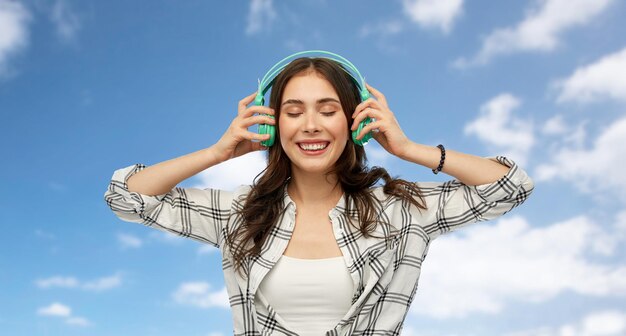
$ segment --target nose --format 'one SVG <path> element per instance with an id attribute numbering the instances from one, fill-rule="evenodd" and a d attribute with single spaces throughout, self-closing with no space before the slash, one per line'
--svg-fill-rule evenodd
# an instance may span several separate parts
<path id="1" fill-rule="evenodd" d="M 318 115 L 315 111 L 307 111 L 304 115 L 304 122 L 302 127 L 304 132 L 307 133 L 316 133 L 321 131 L 319 122 Z"/>

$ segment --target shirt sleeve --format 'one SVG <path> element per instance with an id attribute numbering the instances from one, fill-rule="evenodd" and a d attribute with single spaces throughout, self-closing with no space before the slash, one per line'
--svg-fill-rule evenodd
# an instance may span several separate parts
<path id="1" fill-rule="evenodd" d="M 496 181 L 491 183 L 473 186 L 466 185 L 456 179 L 444 182 L 416 182 L 421 190 L 428 208 L 427 210 L 420 210 L 419 221 L 429 236 L 431 240 L 445 233 L 452 232 L 471 223 L 493 219 L 503 215 L 524 202 L 534 190 L 534 183 L 527 173 L 513 161 L 503 156 L 486 158 L 506 165 L 510 169 L 503 177 Z"/>
<path id="2" fill-rule="evenodd" d="M 219 248 L 223 242 L 222 230 L 227 224 L 233 197 L 232 192 L 215 189 L 204 189 L 175 187 L 167 193 L 153 196 L 128 191 L 127 180 L 136 173 L 146 168 L 144 164 L 136 164 L 115 171 L 104 195 L 104 199 L 115 215 L 124 221 L 140 223 L 144 225 L 213 245 Z"/>

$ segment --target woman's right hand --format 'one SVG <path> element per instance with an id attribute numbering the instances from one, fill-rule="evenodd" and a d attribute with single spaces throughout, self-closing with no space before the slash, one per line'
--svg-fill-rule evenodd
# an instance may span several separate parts
<path id="1" fill-rule="evenodd" d="M 269 134 L 259 134 L 255 132 L 248 131 L 247 128 L 255 124 L 262 124 L 275 125 L 274 114 L 274 110 L 266 106 L 255 106 L 247 107 L 247 105 L 254 101 L 257 91 L 239 101 L 238 108 L 238 114 L 231 123 L 227 130 L 215 145 L 219 156 L 224 161 L 246 154 L 253 151 L 263 150 L 267 148 L 262 146 L 260 141 L 269 139 Z M 271 115 L 273 117 L 262 115 L 253 115 L 256 113 Z"/>

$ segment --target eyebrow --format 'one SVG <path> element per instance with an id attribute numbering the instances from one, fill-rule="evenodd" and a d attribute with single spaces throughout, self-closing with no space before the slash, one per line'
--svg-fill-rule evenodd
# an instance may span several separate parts
<path id="1" fill-rule="evenodd" d="M 340 101 L 334 98 L 326 97 L 328 98 L 324 98 L 317 100 L 316 104 L 318 105 L 329 102 L 335 102 L 340 104 Z M 302 100 L 294 99 L 289 99 L 284 102 L 280 105 L 283 106 L 289 104 L 304 105 L 304 103 Z"/>

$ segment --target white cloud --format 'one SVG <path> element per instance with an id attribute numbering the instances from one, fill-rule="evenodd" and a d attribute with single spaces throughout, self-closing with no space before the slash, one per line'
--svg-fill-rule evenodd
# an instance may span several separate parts
<path id="1" fill-rule="evenodd" d="M 626 240 L 626 210 L 624 210 L 617 214 L 617 221 L 615 227 L 619 237 L 618 239 L 622 239 Z"/>
<path id="2" fill-rule="evenodd" d="M 120 286 L 122 281 L 120 274 L 110 276 L 101 278 L 92 281 L 86 282 L 82 285 L 82 289 L 93 291 L 101 291 Z"/>
<path id="3" fill-rule="evenodd" d="M 587 137 L 586 126 L 588 122 L 587 120 L 580 121 L 577 125 L 573 126 L 567 124 L 562 115 L 556 115 L 543 122 L 542 133 L 547 136 L 551 136 L 558 141 L 550 146 L 553 148 L 557 148 L 564 145 L 569 145 L 580 149 L 584 144 Z"/>
<path id="4" fill-rule="evenodd" d="M 153 241 L 170 245 L 179 245 L 189 241 L 188 239 L 177 234 L 172 232 L 156 230 L 152 230 L 148 234 L 149 239 L 146 239 L 146 241 Z M 144 245 L 144 241 L 132 235 L 126 234 L 118 234 L 118 240 L 123 248 L 138 248 Z"/>
<path id="5" fill-rule="evenodd" d="M 519 99 L 509 93 L 504 93 L 493 98 L 481 106 L 478 118 L 465 125 L 464 132 L 467 135 L 474 135 L 491 147 L 491 149 L 498 152 L 493 154 L 504 155 L 509 157 L 517 163 L 523 166 L 526 162 L 528 154 L 535 142 L 532 123 L 513 116 L 512 111 L 518 108 L 521 103 Z"/>
<path id="6" fill-rule="evenodd" d="M 604 56 L 599 60 L 592 64 L 584 66 L 579 68 L 568 78 L 555 81 L 553 87 L 560 90 L 557 102 L 573 102 L 586 103 L 606 99 L 614 99 L 619 101 L 626 102 L 626 47 L 618 52 Z"/>
<path id="7" fill-rule="evenodd" d="M 437 318 L 464 317 L 473 313 L 498 314 L 511 301 L 534 303 L 545 302 L 565 292 L 597 297 L 626 297 L 626 266 L 601 263 L 602 258 L 614 255 L 623 238 L 613 232 L 614 228 L 606 229 L 588 217 L 581 216 L 543 227 L 534 228 L 522 217 L 500 218 L 495 224 L 477 223 L 458 232 L 440 238 L 430 246 L 420 281 L 420 294 L 411 308 L 412 313 Z"/>
<path id="8" fill-rule="evenodd" d="M 400 34 L 404 29 L 403 23 L 399 20 L 393 19 L 394 20 L 382 21 L 376 24 L 367 24 L 362 26 L 359 31 L 359 37 L 363 38 L 367 38 L 371 36 L 377 36 L 381 38 L 386 38 L 392 35 Z"/>
<path id="9" fill-rule="evenodd" d="M 36 285 L 40 288 L 60 287 L 69 288 L 74 288 L 78 287 L 79 283 L 77 279 L 73 277 L 54 276 L 50 278 L 37 280 Z"/>
<path id="10" fill-rule="evenodd" d="M 616 195 L 626 202 L 626 176 L 623 172 L 623 168 L 626 164 L 626 117 L 615 122 L 604 129 L 595 141 L 592 147 L 588 149 L 565 146 L 558 148 L 551 156 L 551 162 L 538 166 L 534 175 L 537 181 L 562 180 L 571 183 L 584 193 L 589 193 L 596 198 Z"/>
<path id="11" fill-rule="evenodd" d="M 534 1 L 535 7 L 528 10 L 526 18 L 514 27 L 503 28 L 495 30 L 484 39 L 480 51 L 470 59 L 462 58 L 457 59 L 453 65 L 460 68 L 476 65 L 484 65 L 496 56 L 506 54 L 528 51 L 535 51 L 546 52 L 554 50 L 559 44 L 561 35 L 571 28 L 589 23 L 609 7 L 613 0 L 542 0 Z"/>
<path id="12" fill-rule="evenodd" d="M 53 5 L 50 15 L 51 19 L 55 26 L 57 35 L 63 42 L 70 42 L 74 40 L 80 28 L 80 22 L 77 14 L 72 9 L 66 0 L 57 0 Z"/>
<path id="13" fill-rule="evenodd" d="M 432 28 L 439 29 L 445 33 L 449 33 L 453 27 L 454 23 L 460 16 L 462 14 L 463 0 L 403 0 L 403 7 L 405 14 L 409 16 L 411 20 L 426 28 Z"/>
<path id="14" fill-rule="evenodd" d="M 248 35 L 253 35 L 263 30 L 268 29 L 276 17 L 276 13 L 273 7 L 272 0 L 252 0 L 250 3 L 247 22 L 246 33 Z"/>
<path id="15" fill-rule="evenodd" d="M 615 311 L 605 311 L 603 312 L 599 312 L 586 316 L 581 325 L 581 335 L 624 335 L 626 332 L 626 313 Z"/>
<path id="16" fill-rule="evenodd" d="M 401 49 L 398 44 L 393 41 L 392 37 L 401 33 L 405 30 L 407 24 L 401 20 L 395 18 L 393 19 L 384 19 L 377 22 L 379 23 L 368 22 L 360 27 L 357 33 L 357 36 L 362 39 L 367 39 L 375 45 L 378 50 L 384 54 L 391 55 L 401 52 Z"/>
<path id="17" fill-rule="evenodd" d="M 229 298 L 225 287 L 218 291 L 212 292 L 210 291 L 211 285 L 205 282 L 190 282 L 181 284 L 177 290 L 172 295 L 175 301 L 181 304 L 185 304 L 202 308 L 209 308 L 213 307 L 224 308 L 229 308 Z"/>
<path id="18" fill-rule="evenodd" d="M 27 46 L 29 37 L 28 25 L 31 20 L 31 14 L 20 2 L 8 0 L 0 0 L 0 77 L 12 75 L 8 65 L 9 59 Z"/>
<path id="19" fill-rule="evenodd" d="M 579 322 L 572 323 L 563 325 L 557 328 L 547 327 L 536 328 L 531 330 L 519 331 L 505 334 L 504 336 L 621 336 L 626 334 L 626 313 L 620 311 L 610 310 L 604 310 L 591 313 L 586 316 Z"/>
<path id="20" fill-rule="evenodd" d="M 37 315 L 65 318 L 65 323 L 70 325 L 81 326 L 90 326 L 91 322 L 85 318 L 76 316 L 72 316 L 72 312 L 70 307 L 61 303 L 55 302 L 46 307 L 42 307 L 37 310 Z"/>
<path id="21" fill-rule="evenodd" d="M 141 239 L 129 234 L 127 234 L 121 233 L 117 235 L 118 241 L 124 249 L 125 248 L 138 248 L 142 246 L 142 242 Z"/>
<path id="22" fill-rule="evenodd" d="M 89 281 L 86 281 L 82 283 L 74 277 L 68 276 L 69 277 L 55 276 L 48 278 L 35 281 L 36 286 L 42 289 L 46 289 L 54 287 L 69 288 L 78 288 L 90 291 L 100 291 L 120 286 L 122 281 L 122 276 L 118 272 L 118 274 Z"/>
<path id="23" fill-rule="evenodd" d="M 71 317 L 67 319 L 66 318 L 66 323 L 71 325 L 82 326 L 90 326 L 91 324 L 92 323 L 85 318 L 81 317 Z"/>
<path id="24" fill-rule="evenodd" d="M 53 316 L 66 317 L 71 316 L 71 308 L 67 306 L 57 302 L 45 307 L 39 308 L 37 312 L 40 315 L 49 316 Z"/>
<path id="25" fill-rule="evenodd" d="M 201 182 L 196 188 L 211 188 L 215 189 L 232 190 L 242 184 L 247 185 L 252 184 L 254 177 L 257 175 L 267 166 L 264 152 L 256 151 L 224 162 L 210 168 L 202 172 L 197 175 Z"/>
<path id="26" fill-rule="evenodd" d="M 562 115 L 557 115 L 545 121 L 542 131 L 544 134 L 551 135 L 561 135 L 567 132 L 567 126 L 566 126 Z"/>

